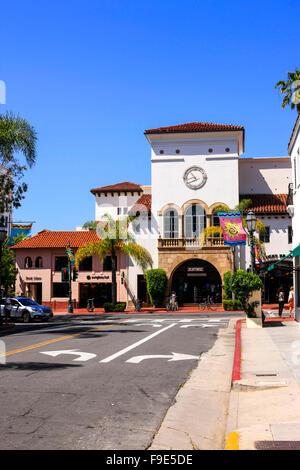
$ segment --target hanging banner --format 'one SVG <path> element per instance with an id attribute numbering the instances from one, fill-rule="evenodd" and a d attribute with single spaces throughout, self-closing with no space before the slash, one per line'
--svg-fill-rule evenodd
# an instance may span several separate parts
<path id="1" fill-rule="evenodd" d="M 261 264 L 262 262 L 262 260 L 259 249 L 256 243 L 255 246 L 255 256 L 258 263 Z"/>
<path id="2" fill-rule="evenodd" d="M 19 236 L 22 235 L 26 238 L 28 238 L 30 236 L 32 227 L 32 223 L 30 224 L 16 224 L 12 223 L 11 232 L 8 243 L 8 246 L 11 246 L 15 244 L 14 239 Z"/>
<path id="3" fill-rule="evenodd" d="M 218 212 L 221 227 L 223 232 L 224 244 L 232 246 L 241 245 L 246 245 L 246 233 L 243 227 L 241 216 L 240 212 Z"/>

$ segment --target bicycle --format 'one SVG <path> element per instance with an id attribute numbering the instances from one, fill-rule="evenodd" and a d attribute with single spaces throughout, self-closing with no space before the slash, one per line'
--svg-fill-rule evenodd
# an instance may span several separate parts
<path id="1" fill-rule="evenodd" d="M 95 309 L 94 302 L 94 298 L 90 299 L 88 299 L 87 304 L 87 311 L 89 312 L 93 312 Z"/>
<path id="2" fill-rule="evenodd" d="M 206 298 L 203 303 L 202 301 L 199 305 L 199 309 L 200 311 L 209 310 L 216 311 L 217 309 L 217 304 L 214 303 L 211 297 Z"/>
<path id="3" fill-rule="evenodd" d="M 177 311 L 178 309 L 178 304 L 176 300 L 175 301 L 170 297 L 168 300 L 166 307 L 166 310 L 168 311 L 172 310 L 170 311 Z"/>

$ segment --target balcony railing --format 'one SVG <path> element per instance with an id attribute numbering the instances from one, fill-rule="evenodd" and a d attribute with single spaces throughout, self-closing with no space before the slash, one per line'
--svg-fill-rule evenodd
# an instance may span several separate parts
<path id="1" fill-rule="evenodd" d="M 179 249 L 196 249 L 198 250 L 203 248 L 214 247 L 221 247 L 225 246 L 223 237 L 206 237 L 205 240 L 195 239 L 183 238 L 179 239 L 171 238 L 158 238 L 158 248 Z"/>

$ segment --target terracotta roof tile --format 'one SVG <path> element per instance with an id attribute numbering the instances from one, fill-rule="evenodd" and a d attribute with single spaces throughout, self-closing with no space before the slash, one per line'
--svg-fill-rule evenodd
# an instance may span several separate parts
<path id="1" fill-rule="evenodd" d="M 174 133 L 200 132 L 232 131 L 244 130 L 244 127 L 242 126 L 223 124 L 219 124 L 200 122 L 191 122 L 193 123 L 188 123 L 177 125 L 165 127 L 161 127 L 153 129 L 149 129 L 145 130 L 145 134 L 153 134 Z"/>
<path id="2" fill-rule="evenodd" d="M 35 248 L 64 248 L 70 243 L 71 247 L 77 248 L 87 243 L 91 242 L 100 241 L 95 231 L 54 231 L 44 230 L 39 232 L 35 235 L 24 240 L 13 246 L 12 249 Z"/>
<path id="3" fill-rule="evenodd" d="M 138 212 L 142 213 L 149 212 L 147 213 L 151 212 L 151 203 L 152 197 L 151 199 L 151 194 L 143 194 L 137 201 L 134 205 L 130 210 L 129 213 L 129 215 L 134 215 Z"/>
<path id="4" fill-rule="evenodd" d="M 251 208 L 252 211 L 258 213 L 287 213 L 287 198 L 288 194 L 249 194 L 245 195 L 240 195 L 240 199 L 251 199 L 252 203 Z"/>
<path id="5" fill-rule="evenodd" d="M 99 192 L 121 192 L 125 191 L 132 192 L 141 192 L 143 191 L 140 185 L 130 182 L 121 182 L 123 183 L 118 183 L 113 185 L 103 186 L 98 188 L 94 188 L 90 190 L 93 194 Z"/>

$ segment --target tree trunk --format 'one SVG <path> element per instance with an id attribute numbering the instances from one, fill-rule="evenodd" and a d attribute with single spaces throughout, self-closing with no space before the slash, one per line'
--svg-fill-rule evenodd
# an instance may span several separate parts
<path id="1" fill-rule="evenodd" d="M 112 300 L 113 306 L 115 306 L 117 301 L 117 291 L 116 272 L 116 257 L 114 252 L 111 253 L 112 271 Z"/>

